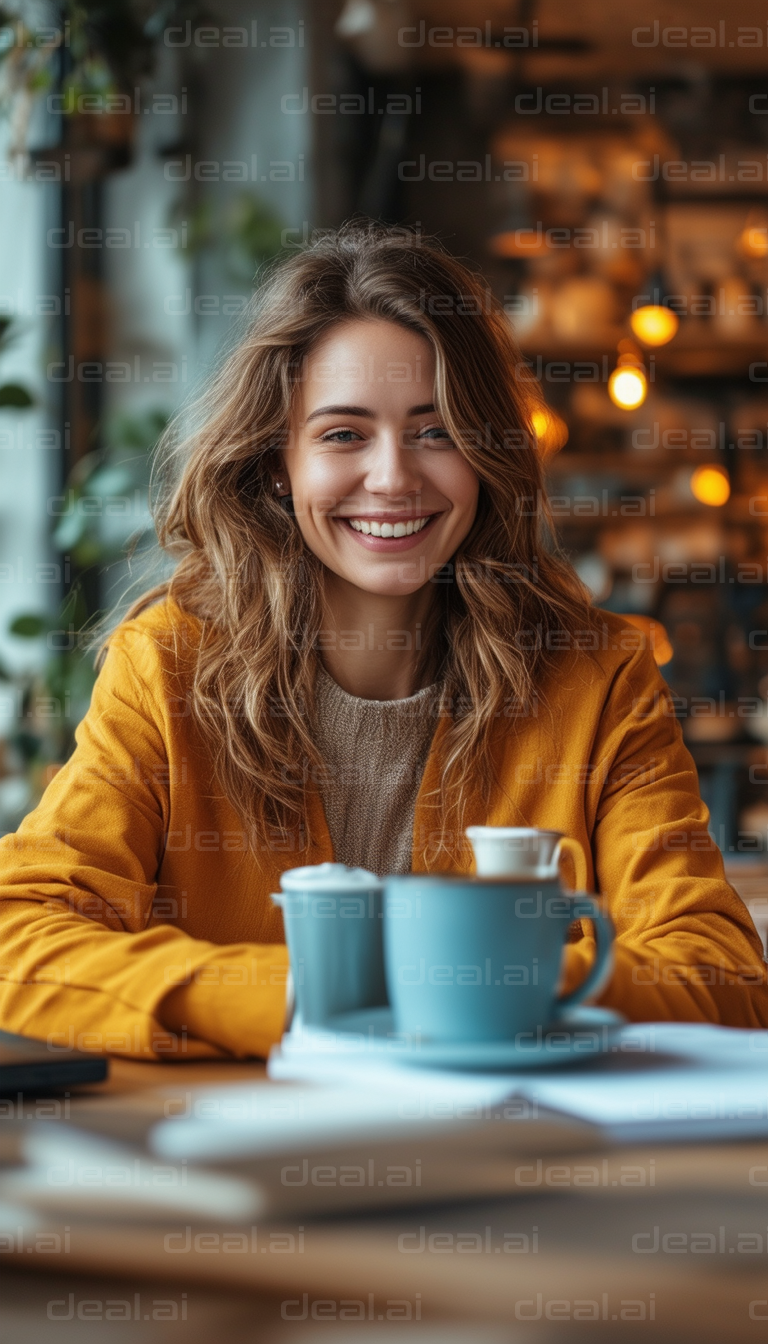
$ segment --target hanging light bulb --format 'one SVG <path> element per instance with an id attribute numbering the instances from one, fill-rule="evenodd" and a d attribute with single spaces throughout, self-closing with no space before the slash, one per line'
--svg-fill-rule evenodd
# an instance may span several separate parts
<path id="1" fill-rule="evenodd" d="M 621 360 L 610 376 L 608 383 L 608 392 L 611 399 L 618 408 L 625 410 L 633 410 L 644 403 L 647 393 L 647 379 L 643 368 L 633 363 L 622 364 Z"/>
<path id="2" fill-rule="evenodd" d="M 625 410 L 634 410 L 644 402 L 647 394 L 647 379 L 641 353 L 637 345 L 631 339 L 622 339 L 618 344 L 618 354 L 617 365 L 608 381 L 608 392 L 611 399 L 618 408 Z"/>
<path id="3" fill-rule="evenodd" d="M 545 459 L 551 457 L 563 447 L 568 439 L 568 428 L 564 420 L 545 404 L 541 403 L 535 407 L 531 414 L 531 422 L 537 442 L 537 447 Z"/>
<path id="4" fill-rule="evenodd" d="M 740 246 L 745 255 L 754 258 L 762 258 L 768 255 L 768 229 L 764 227 L 754 226 L 745 229 L 740 238 Z"/>
<path id="5" fill-rule="evenodd" d="M 660 346 L 666 344 L 673 339 L 679 329 L 679 318 L 670 308 L 657 304 L 648 304 L 634 310 L 630 317 L 630 326 L 635 336 L 649 346 Z"/>
<path id="6" fill-rule="evenodd" d="M 743 255 L 750 259 L 762 259 L 768 256 L 768 218 L 763 210 L 751 210 L 748 215 L 743 229 L 738 240 L 738 246 Z"/>
<path id="7" fill-rule="evenodd" d="M 726 469 L 716 466 L 700 466 L 693 472 L 690 482 L 690 488 L 695 498 L 700 502 L 713 507 L 719 507 L 725 504 L 730 496 L 731 490 L 729 477 Z"/>

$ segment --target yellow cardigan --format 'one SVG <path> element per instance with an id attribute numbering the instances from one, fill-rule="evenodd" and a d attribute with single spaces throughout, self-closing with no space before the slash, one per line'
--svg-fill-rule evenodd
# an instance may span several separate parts
<path id="1" fill-rule="evenodd" d="M 249 852 L 238 816 L 221 794 L 190 717 L 189 686 L 201 626 L 167 600 L 116 630 L 77 739 L 77 748 L 18 831 L 0 841 L 0 1027 L 58 1043 L 143 1058 L 265 1054 L 282 1033 L 287 965 L 280 911 L 269 901 L 284 869 L 334 858 L 320 795 L 310 781 L 309 818 L 315 838 Z M 617 929 L 615 972 L 601 1000 L 635 1020 L 679 1019 L 751 1027 L 768 1026 L 768 990 L 761 946 L 745 906 L 724 878 L 721 855 L 707 834 L 707 816 L 664 682 L 637 631 L 604 612 L 597 630 L 562 648 L 530 714 L 500 718 L 493 749 L 498 783 L 488 809 L 470 795 L 465 824 L 523 825 L 557 829 L 579 840 L 588 857 L 590 887 L 604 897 Z M 456 836 L 453 857 L 434 862 L 439 815 L 424 795 L 439 778 L 441 742 L 449 722 L 440 719 L 415 808 L 412 871 L 472 871 L 468 842 Z M 565 980 L 571 986 L 584 976 L 594 947 L 588 934 L 566 948 Z M 163 1019 L 164 999 L 177 985 L 175 1024 Z"/>

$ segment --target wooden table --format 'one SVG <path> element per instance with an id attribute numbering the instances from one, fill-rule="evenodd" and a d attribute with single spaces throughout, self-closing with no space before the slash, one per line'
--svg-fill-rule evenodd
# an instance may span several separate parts
<path id="1" fill-rule="evenodd" d="M 726 877 L 746 904 L 763 944 L 768 959 L 768 864 L 763 857 L 758 856 L 753 859 L 743 859 L 736 861 L 727 855 L 724 856 Z"/>
<path id="2" fill-rule="evenodd" d="M 517 1195 L 493 1200 L 354 1218 L 255 1228 L 249 1248 L 196 1238 L 194 1228 L 180 1236 L 161 1225 L 115 1229 L 71 1223 L 66 1250 L 47 1256 L 22 1245 L 0 1259 L 0 1342 L 32 1344 L 87 1340 L 152 1344 L 225 1338 L 228 1344 L 285 1340 L 425 1340 L 438 1344 L 499 1344 L 503 1341 L 651 1340 L 678 1344 L 768 1339 L 768 1144 L 727 1145 L 585 1152 L 520 1165 Z M 83 1089 L 69 1100 L 69 1118 L 83 1120 L 98 1107 L 115 1115 L 160 1115 L 183 1107 L 189 1090 L 204 1084 L 263 1079 L 264 1067 L 257 1064 L 145 1064 L 116 1060 L 107 1083 Z"/>

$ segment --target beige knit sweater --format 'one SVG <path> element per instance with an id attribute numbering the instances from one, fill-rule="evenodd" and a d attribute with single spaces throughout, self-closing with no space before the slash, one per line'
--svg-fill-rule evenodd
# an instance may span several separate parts
<path id="1" fill-rule="evenodd" d="M 411 870 L 412 836 L 415 803 L 436 724 L 441 687 L 439 681 L 406 698 L 386 701 L 362 699 L 345 692 L 319 663 L 316 686 L 317 720 L 315 729 L 317 743 L 325 768 L 318 783 L 333 844 L 335 861 L 365 868 L 380 875 L 406 873 Z"/>

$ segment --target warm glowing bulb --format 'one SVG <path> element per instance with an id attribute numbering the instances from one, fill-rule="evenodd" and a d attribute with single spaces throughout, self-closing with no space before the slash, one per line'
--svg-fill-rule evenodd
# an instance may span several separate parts
<path id="1" fill-rule="evenodd" d="M 762 258 L 768 255 L 768 229 L 764 226 L 749 226 L 744 229 L 739 240 L 742 251 L 749 257 Z"/>
<path id="2" fill-rule="evenodd" d="M 635 409 L 644 402 L 647 392 L 647 382 L 644 371 L 640 368 L 632 365 L 618 366 L 610 376 L 608 383 L 608 393 L 615 405 L 622 409 L 629 410 Z"/>
<path id="3" fill-rule="evenodd" d="M 568 439 L 568 427 L 561 417 L 545 406 L 536 406 L 531 415 L 531 421 L 538 447 L 545 457 L 553 455 L 563 447 Z"/>
<path id="4" fill-rule="evenodd" d="M 679 329 L 679 319 L 673 311 L 661 305 L 646 305 L 633 311 L 630 318 L 630 323 L 633 333 L 646 344 L 652 346 L 661 346 L 673 339 Z"/>
<path id="5" fill-rule="evenodd" d="M 731 490 L 728 474 L 723 468 L 711 466 L 701 466 L 694 471 L 690 482 L 692 494 L 699 502 L 715 507 L 724 505 L 730 497 Z"/>

